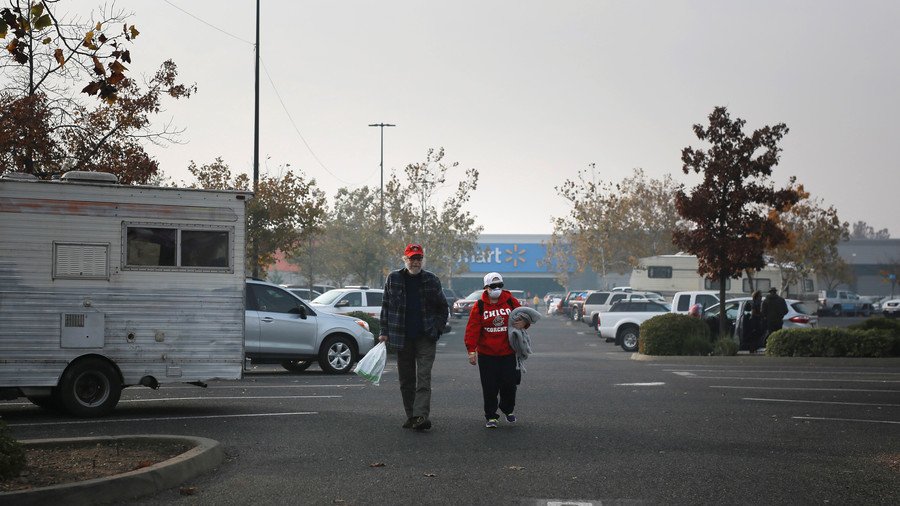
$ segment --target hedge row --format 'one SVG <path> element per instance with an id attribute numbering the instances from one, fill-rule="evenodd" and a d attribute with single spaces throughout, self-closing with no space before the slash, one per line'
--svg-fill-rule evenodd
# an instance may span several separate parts
<path id="1" fill-rule="evenodd" d="M 640 327 L 639 352 L 648 355 L 708 355 L 713 349 L 713 345 L 710 340 L 710 332 L 708 326 L 700 319 L 681 314 L 665 313 L 646 320 Z"/>
<path id="2" fill-rule="evenodd" d="M 850 328 L 823 328 L 801 329 L 790 328 L 777 331 L 768 337 L 765 355 L 774 356 L 811 357 L 883 357 L 900 356 L 900 333 L 893 330 L 876 328 L 865 330 Z"/>

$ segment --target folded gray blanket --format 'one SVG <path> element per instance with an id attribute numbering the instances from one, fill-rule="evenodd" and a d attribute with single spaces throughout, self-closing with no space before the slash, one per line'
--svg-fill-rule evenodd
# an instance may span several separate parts
<path id="1" fill-rule="evenodd" d="M 526 330 L 513 328 L 512 323 L 518 319 L 523 319 L 531 325 L 541 318 L 540 314 L 535 310 L 528 307 L 520 306 L 512 311 L 509 317 L 508 333 L 510 345 L 515 352 L 517 364 L 516 368 L 524 373 L 526 370 L 524 366 L 524 362 L 532 352 L 530 345 L 530 339 Z"/>

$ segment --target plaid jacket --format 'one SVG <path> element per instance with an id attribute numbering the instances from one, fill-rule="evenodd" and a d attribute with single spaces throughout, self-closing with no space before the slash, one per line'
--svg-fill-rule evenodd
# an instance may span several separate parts
<path id="1" fill-rule="evenodd" d="M 406 268 L 390 272 L 385 282 L 383 300 L 380 318 L 381 334 L 388 336 L 388 344 L 391 348 L 400 349 L 404 348 L 405 338 L 406 296 L 405 292 L 404 277 Z M 437 341 L 447 323 L 449 312 L 447 301 L 443 294 L 441 284 L 437 276 L 430 272 L 423 270 L 421 274 L 423 276 L 421 288 L 423 315 L 423 326 L 426 335 Z"/>

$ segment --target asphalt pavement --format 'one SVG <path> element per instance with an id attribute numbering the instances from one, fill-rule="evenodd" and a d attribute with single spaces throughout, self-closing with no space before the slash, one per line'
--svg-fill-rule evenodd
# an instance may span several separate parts
<path id="1" fill-rule="evenodd" d="M 18 439 L 96 435 L 165 434 L 205 437 L 221 442 L 226 461 L 213 471 L 182 484 L 196 489 L 195 495 L 181 496 L 177 487 L 127 504 L 523 504 L 900 504 L 900 470 L 889 465 L 900 457 L 900 359 L 789 359 L 758 356 L 653 358 L 640 360 L 595 336 L 586 325 L 549 317 L 531 328 L 533 352 L 519 390 L 516 425 L 485 430 L 477 368 L 468 364 L 461 336 L 462 320 L 453 320 L 455 331 L 441 339 L 435 364 L 431 431 L 420 433 L 400 428 L 404 418 L 394 363 L 390 359 L 382 385 L 373 387 L 355 376 L 327 376 L 314 367 L 298 375 L 272 367 L 258 367 L 240 381 L 215 381 L 206 389 L 190 386 L 127 389 L 117 410 L 105 419 L 84 421 L 48 412 L 22 402 L 0 402 L 0 414 Z"/>

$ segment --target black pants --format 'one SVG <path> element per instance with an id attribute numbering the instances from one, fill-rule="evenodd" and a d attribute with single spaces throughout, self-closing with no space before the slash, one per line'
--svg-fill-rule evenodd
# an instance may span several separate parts
<path id="1" fill-rule="evenodd" d="M 499 418 L 497 411 L 498 407 L 505 414 L 513 413 L 515 406 L 517 387 L 521 380 L 521 371 L 516 369 L 516 359 L 514 354 L 502 356 L 495 356 L 478 354 L 478 363 L 483 394 L 485 418 L 489 420 Z"/>

